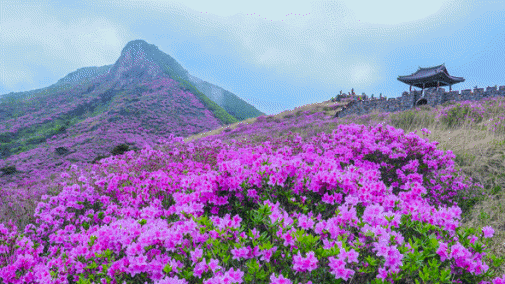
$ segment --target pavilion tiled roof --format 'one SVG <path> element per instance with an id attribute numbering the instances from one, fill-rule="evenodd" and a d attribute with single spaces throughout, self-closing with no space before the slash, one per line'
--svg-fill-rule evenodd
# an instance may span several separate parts
<path id="1" fill-rule="evenodd" d="M 466 81 L 461 77 L 450 76 L 444 64 L 442 64 L 437 66 L 424 68 L 419 67 L 419 69 L 414 73 L 410 75 L 404 76 L 400 76 L 396 79 L 406 84 L 420 88 L 423 88 L 423 82 L 424 84 L 424 88 L 437 87 L 437 80 L 440 86 L 447 86 Z"/>

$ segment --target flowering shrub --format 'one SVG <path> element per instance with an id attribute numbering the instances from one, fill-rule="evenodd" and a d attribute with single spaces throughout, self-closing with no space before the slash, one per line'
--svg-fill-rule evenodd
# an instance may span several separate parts
<path id="1" fill-rule="evenodd" d="M 16 226 L 0 224 L 0 279 L 5 283 L 281 283 L 381 283 L 410 279 L 422 283 L 504 283 L 505 275 L 497 279 L 488 265 L 499 266 L 505 259 L 486 254 L 486 246 L 494 231 L 491 227 L 462 230 L 458 228 L 461 211 L 453 199 L 457 192 L 475 186 L 466 184 L 461 176 L 454 176 L 452 152 L 445 153 L 413 134 L 406 134 L 389 126 L 340 125 L 330 136 L 322 133 L 305 142 L 299 135 L 289 135 L 287 139 L 266 141 L 261 144 L 238 142 L 227 145 L 215 140 L 203 147 L 185 143 L 166 152 L 146 148 L 137 155 L 128 152 L 122 159 L 106 158 L 89 173 L 72 166 L 72 175 L 62 173 L 75 184 L 64 187 L 57 196 L 45 196 L 36 209 L 36 224 L 29 224 L 22 235 L 16 235 Z M 181 142 L 180 137 L 167 143 Z"/>

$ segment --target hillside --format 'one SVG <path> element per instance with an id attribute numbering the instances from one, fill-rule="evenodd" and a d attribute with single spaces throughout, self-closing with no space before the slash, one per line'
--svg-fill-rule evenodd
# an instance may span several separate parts
<path id="1" fill-rule="evenodd" d="M 236 118 L 193 86 L 189 81 L 189 74 L 175 59 L 160 51 L 157 47 L 142 40 L 130 41 L 124 48 L 115 64 L 98 67 L 87 67 L 76 70 L 49 87 L 31 91 L 6 94 L 0 98 L 0 169 L 16 167 L 16 171 L 9 170 L 0 172 L 0 183 L 4 184 L 21 182 L 24 177 L 32 177 L 37 172 L 58 171 L 70 163 L 91 163 L 110 154 L 113 149 L 127 145 L 132 148 L 139 149 L 148 144 L 153 145 L 170 134 L 184 137 L 236 122 Z M 237 116 L 256 116 L 263 114 L 231 93 L 220 103 Z"/>
<path id="2" fill-rule="evenodd" d="M 87 102 L 78 101 L 78 97 L 85 96 L 95 100 L 97 95 L 102 96 L 114 97 L 116 93 L 127 90 L 134 92 L 133 96 L 137 96 L 140 91 L 147 90 L 142 85 L 149 84 L 150 80 L 163 77 L 171 79 L 185 91 L 189 91 L 224 124 L 259 116 L 264 114 L 232 93 L 189 74 L 177 61 L 167 54 L 160 51 L 157 47 L 142 40 L 135 40 L 128 43 L 122 51 L 122 55 L 115 64 L 98 67 L 84 67 L 70 73 L 52 85 L 44 88 L 23 92 L 13 92 L 0 96 L 0 121 L 6 126 L 0 130 L 0 139 L 4 144 L 0 146 L 0 159 L 35 148 L 41 140 L 40 135 L 34 135 L 30 124 L 23 126 L 19 133 L 13 134 L 7 126 L 15 123 L 18 118 L 24 116 L 29 112 L 36 110 L 40 105 L 51 105 L 55 102 L 62 103 L 71 101 L 76 106 L 69 106 L 70 110 L 75 107 L 81 110 L 85 109 L 92 114 L 99 104 L 102 108 L 106 105 L 107 98 L 91 105 Z M 49 128 L 68 127 L 72 119 L 72 125 L 80 123 L 85 119 L 79 115 L 74 117 L 71 110 L 57 118 L 59 122 L 35 123 L 40 126 Z M 128 66 L 123 66 L 126 61 L 125 54 L 126 50 L 136 60 L 134 65 L 131 58 Z M 43 115 L 38 116 L 38 120 L 55 115 L 46 109 L 42 108 Z M 135 69 L 139 66 L 149 69 L 144 70 L 148 76 L 144 76 Z M 46 131 L 44 138 L 48 138 L 57 132 Z M 126 102 L 124 107 L 129 108 L 131 103 Z M 128 92 L 124 92 L 123 96 L 128 96 Z M 68 96 L 61 100 L 60 96 Z M 192 85 L 193 81 L 199 88 Z M 34 136 L 40 138 L 30 139 Z M 92 115 L 98 115 L 99 111 Z M 140 76 L 134 80 L 135 76 Z"/>
<path id="3" fill-rule="evenodd" d="M 505 256 L 505 212 L 501 205 L 505 203 L 504 185 L 505 129 L 502 122 L 504 98 L 490 98 L 485 100 L 471 103 L 473 111 L 462 116 L 462 111 L 468 110 L 469 102 L 440 105 L 435 108 L 424 106 L 403 112 L 382 113 L 336 118 L 334 114 L 345 105 L 328 101 L 304 106 L 272 116 L 262 116 L 186 137 L 178 143 L 161 143 L 143 151 L 114 148 L 113 157 L 100 160 L 95 165 L 77 164 L 38 182 L 38 188 L 45 188 L 52 201 L 43 214 L 32 215 L 39 200 L 35 198 L 20 200 L 22 190 L 31 188 L 29 183 L 21 186 L 7 199 L 13 205 L 3 207 L 2 216 L 16 220 L 19 229 L 37 220 L 38 234 L 28 234 L 36 242 L 47 246 L 56 236 L 71 234 L 84 240 L 82 246 L 98 249 L 104 241 L 111 242 L 111 254 L 119 259 L 142 242 L 148 252 L 158 245 L 155 239 L 140 237 L 141 234 L 161 234 L 178 230 L 155 226 L 170 226 L 172 221 L 183 222 L 182 217 L 168 214 L 176 207 L 192 213 L 200 199 L 205 214 L 213 214 L 226 223 L 228 213 L 247 227 L 253 225 L 252 212 L 261 212 L 260 202 L 252 197 L 256 191 L 256 198 L 275 200 L 276 195 L 283 208 L 295 217 L 300 210 L 319 210 L 325 220 L 340 220 L 350 213 L 357 214 L 367 225 L 373 223 L 369 212 L 358 206 L 352 211 L 338 213 L 339 202 L 329 206 L 328 193 L 341 192 L 350 206 L 357 195 L 373 188 L 366 183 L 356 182 L 359 190 L 353 193 L 349 190 L 351 183 L 339 184 L 339 180 L 380 178 L 374 185 L 383 185 L 403 200 L 412 196 L 415 190 L 402 189 L 409 179 L 418 179 L 420 188 L 428 189 L 426 199 L 432 205 L 435 185 L 459 190 L 455 195 L 443 194 L 444 200 L 459 207 L 420 207 L 414 216 L 424 216 L 422 221 L 408 215 L 394 231 L 395 236 L 416 237 L 422 248 L 432 250 L 428 238 L 407 227 L 408 222 L 436 224 L 430 229 L 448 233 L 453 228 L 473 230 L 464 236 L 475 236 L 471 244 L 463 237 L 460 242 L 471 250 L 486 241 L 486 249 L 494 256 Z M 173 266 L 167 265 L 159 275 L 159 267 L 153 263 L 139 270 L 131 266 L 123 268 L 112 278 L 129 283 L 151 283 L 169 272 Z M 447 267 L 453 260 L 441 261 L 436 257 L 407 264 L 417 268 L 405 273 L 401 283 L 416 283 L 424 269 L 430 269 L 432 261 L 437 261 L 436 267 Z M 336 277 L 323 267 L 315 273 L 302 275 L 315 283 L 327 283 Z M 481 257 L 497 277 L 505 274 L 505 264 Z M 247 275 L 256 271 L 246 260 L 232 260 L 235 268 Z M 219 206 L 206 203 L 204 194 L 212 193 L 231 200 Z M 367 283 L 377 276 L 373 273 L 356 273 L 353 283 Z M 274 268 L 283 265 L 291 266 L 293 255 L 282 257 L 275 253 Z M 356 265 L 364 263 L 367 255 L 384 262 L 384 257 L 362 249 Z M 295 174 L 279 184 L 272 177 L 283 179 L 292 171 L 306 173 L 303 184 Z M 463 283 L 478 283 L 481 276 L 467 273 Z M 239 202 L 237 191 L 249 188 L 248 201 Z M 302 184 L 309 190 L 294 195 L 292 202 L 282 196 L 290 196 Z M 309 214 L 303 222 L 300 216 L 297 230 L 316 218 Z M 92 269 L 78 275 L 88 279 L 100 274 Z M 378 198 L 386 191 L 360 196 L 363 200 Z M 162 248 L 162 252 L 187 263 L 187 259 Z M 61 212 L 75 212 L 65 217 L 67 228 L 60 225 Z M 192 274 L 178 274 L 189 282 L 198 281 Z M 269 234 L 266 225 L 258 226 L 258 235 Z M 402 248 L 395 245 L 407 260 L 414 256 Z M 404 159 L 396 155 L 406 147 L 410 149 Z M 217 257 L 221 266 L 229 268 L 231 263 Z M 463 279 L 461 272 L 453 272 L 449 278 Z M 67 200 L 68 195 L 79 199 L 78 205 Z M 263 265 L 261 271 L 266 270 L 271 276 L 271 266 Z M 126 238 L 137 240 L 139 242 L 121 243 Z M 54 250 L 46 249 L 37 254 L 45 255 Z M 132 228 L 120 231 L 116 224 Z M 457 215 L 461 208 L 461 222 L 451 214 Z M 440 279 L 441 273 L 433 273 L 433 279 Z M 195 228 L 191 220 L 184 228 Z M 322 197 L 326 205 L 316 206 Z M 285 274 L 295 280 L 298 274 Z M 208 226 L 199 230 L 212 230 L 212 224 Z M 351 154 L 360 157 L 350 161 Z M 50 218 L 60 218 L 46 224 Z M 57 254 L 52 254 L 52 258 L 62 258 Z M 419 205 L 408 207 L 415 211 Z M 326 230 L 335 233 L 327 224 Z M 277 245 L 282 248 L 282 237 Z M 314 249 L 310 245 L 304 252 Z M 371 202 L 370 207 L 380 208 Z M 108 228 L 115 228 L 112 235 Z M 389 207 L 383 201 L 384 210 Z M 78 211 L 71 206 L 80 206 Z M 453 243 L 453 247 L 464 248 Z M 60 269 L 60 275 L 67 273 Z"/>

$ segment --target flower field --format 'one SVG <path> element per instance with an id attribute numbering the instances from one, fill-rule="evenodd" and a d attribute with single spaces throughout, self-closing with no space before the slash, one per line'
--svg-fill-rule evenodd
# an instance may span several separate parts
<path id="1" fill-rule="evenodd" d="M 505 283 L 505 220 L 503 186 L 505 164 L 503 98 L 495 98 L 480 102 L 467 102 L 399 113 L 375 113 L 360 117 L 332 118 L 335 107 L 315 106 L 271 116 L 254 118 L 211 133 L 183 138 L 170 136 L 158 146 L 103 159 L 89 167 L 73 166 L 43 186 L 53 189 L 30 207 L 33 217 L 25 224 L 6 222 L 0 225 L 0 283 L 217 283 L 474 283 Z"/>

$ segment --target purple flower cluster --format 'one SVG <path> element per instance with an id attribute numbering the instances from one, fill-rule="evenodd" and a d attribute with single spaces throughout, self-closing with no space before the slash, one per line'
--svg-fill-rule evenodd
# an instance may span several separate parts
<path id="1" fill-rule="evenodd" d="M 453 175 L 454 155 L 436 149 L 436 142 L 431 144 L 412 133 L 406 134 L 390 126 L 341 125 L 330 134 L 322 133 L 304 141 L 298 134 L 261 143 L 235 140 L 229 145 L 216 140 L 184 144 L 181 138 L 167 140 L 163 150 L 147 147 L 137 154 L 129 152 L 121 159 L 107 158 L 90 170 L 72 167 L 71 175 L 62 173 L 70 182 L 57 196 L 44 195 L 34 212 L 35 224 L 29 224 L 20 236 L 12 223 L 7 227 L 0 223 L 0 279 L 5 283 L 199 283 L 321 283 L 332 280 L 373 279 L 392 283 L 400 279 L 413 278 L 436 282 L 469 280 L 475 283 L 491 283 L 485 242 L 493 235 L 492 227 L 484 227 L 481 232 L 471 229 L 459 230 L 461 210 L 452 200 L 457 192 L 469 187 L 462 176 Z M 505 275 L 492 280 L 494 284 L 504 283 Z M 383 169 L 389 169 L 387 186 Z"/>

